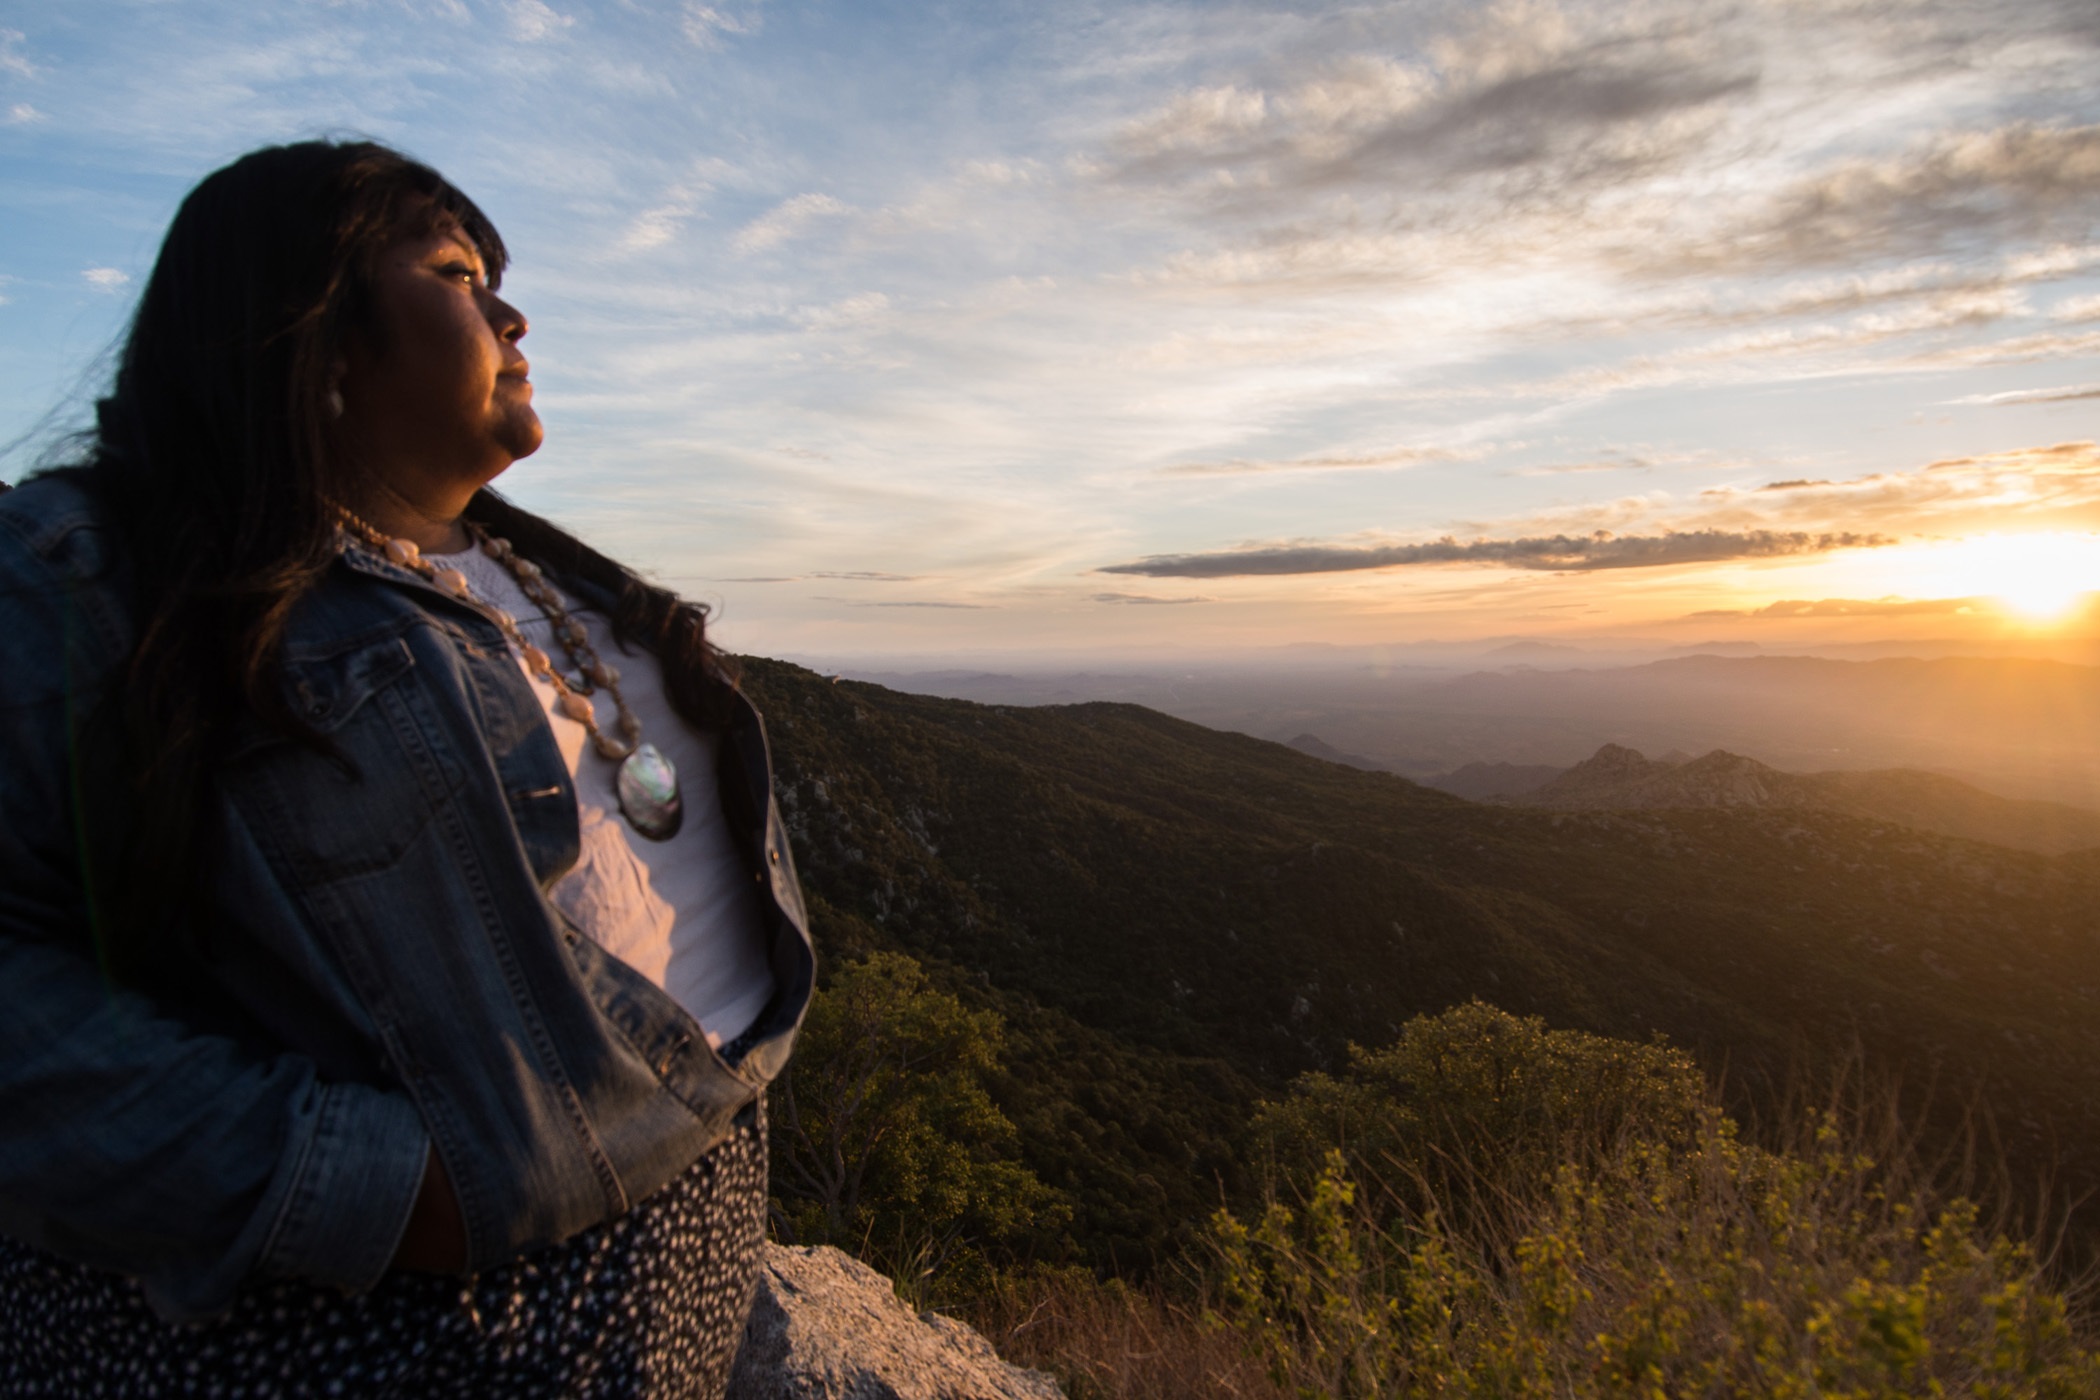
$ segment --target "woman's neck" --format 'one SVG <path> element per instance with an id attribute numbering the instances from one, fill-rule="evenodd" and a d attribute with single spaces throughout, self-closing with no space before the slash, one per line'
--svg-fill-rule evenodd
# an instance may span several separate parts
<path id="1" fill-rule="evenodd" d="M 376 529 L 391 537 L 411 540 L 424 552 L 434 554 L 455 553 L 470 547 L 471 541 L 461 518 L 468 498 L 439 504 L 414 500 L 383 483 L 375 483 L 353 509 Z"/>

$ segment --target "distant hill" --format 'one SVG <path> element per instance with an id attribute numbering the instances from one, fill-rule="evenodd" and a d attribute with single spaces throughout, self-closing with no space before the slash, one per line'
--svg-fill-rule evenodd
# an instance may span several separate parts
<path id="1" fill-rule="evenodd" d="M 1589 759 L 1513 800 L 1529 805 L 1566 810 L 1643 810 L 1689 808 L 1815 808 L 1898 823 L 1915 829 L 2049 854 L 2100 847 L 2100 813 L 2064 804 L 2002 798 L 1945 776 L 1910 770 L 1792 774 L 1720 749 L 1689 761 L 1650 760 L 1628 747 L 1606 744 Z"/>
<path id="2" fill-rule="evenodd" d="M 1379 761 L 1361 755 L 1346 753 L 1337 749 L 1310 733 L 1303 733 L 1289 741 L 1289 747 L 1315 758 L 1367 771 L 1392 771 L 1387 765 Z"/>
<path id="3" fill-rule="evenodd" d="M 1473 762 L 1447 773 L 1422 778 L 1423 785 L 1474 801 L 1481 801 L 1496 798 L 1513 798 L 1532 793 L 1566 772 L 1564 768 L 1552 765 Z"/>
<path id="4" fill-rule="evenodd" d="M 2005 794 L 2100 807 L 2100 667 L 2013 658 L 1896 658 L 1859 662 L 1792 656 L 1731 657 L 1696 655 L 1638 666 L 1596 670 L 1493 669 L 1427 685 L 1356 713 L 1350 722 L 1321 717 L 1319 731 L 1339 747 L 1372 755 L 1448 751 L 1457 741 L 1465 759 L 1562 763 L 1607 741 L 1652 752 L 1673 748 L 1753 752 L 1789 771 L 1908 768 L 1985 776 L 1986 785 Z"/>
<path id="5" fill-rule="evenodd" d="M 1578 661 L 1588 656 L 1581 648 L 1569 645 L 1526 639 L 1495 647 L 1486 652 L 1486 656 L 1504 659 L 1534 661 Z"/>
<path id="6" fill-rule="evenodd" d="M 1745 1099 L 1857 1043 L 1872 1069 L 1936 1088 L 1941 1112 L 1980 1098 L 2023 1173 L 2051 1169 L 2066 1196 L 2100 1187 L 2100 851 L 2049 858 L 1814 806 L 1711 806 L 1602 811 L 1485 805 L 1123 703 L 1015 708 L 909 695 L 755 659 L 745 664 L 778 757 L 779 798 L 806 879 L 821 956 L 831 960 L 889 947 L 920 957 L 949 987 L 1008 1017 L 1010 1074 L 1000 1093 L 1035 1170 L 1082 1203 L 1073 1230 L 1101 1257 L 1140 1258 L 1216 1204 L 1217 1183 L 1249 1179 L 1243 1125 L 1252 1103 L 1307 1068 L 1338 1066 L 1349 1043 L 1385 1044 L 1406 1019 L 1475 997 L 1564 1026 L 1638 1039 L 1658 1031 L 1693 1051 Z"/>

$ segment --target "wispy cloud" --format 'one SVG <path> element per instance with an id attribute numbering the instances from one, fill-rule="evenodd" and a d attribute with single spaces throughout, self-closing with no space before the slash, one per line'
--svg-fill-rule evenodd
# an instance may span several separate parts
<path id="1" fill-rule="evenodd" d="M 2001 406 L 2072 401 L 2085 399 L 2100 398 L 2100 383 L 1964 396 L 1945 401 L 1953 405 L 1980 405 Z"/>
<path id="2" fill-rule="evenodd" d="M 2100 126 L 2055 126 L 2018 122 L 1991 130 L 1942 134 L 1927 139 L 1918 149 L 1893 158 L 1848 160 L 1778 194 L 1761 220 L 1731 231 L 1726 240 L 1699 251 L 1693 265 L 1701 267 L 1767 262 L 1793 266 L 1852 263 L 1895 256 L 1934 255 L 2010 228 L 2027 240 L 2064 231 L 2086 234 L 2100 205 Z"/>
<path id="3" fill-rule="evenodd" d="M 831 196 L 820 193 L 804 193 L 786 200 L 739 231 L 732 242 L 738 252 L 749 253 L 770 250 L 803 234 L 820 221 L 841 216 L 851 212 L 847 206 Z"/>
<path id="4" fill-rule="evenodd" d="M 511 32 L 517 38 L 528 43 L 537 42 L 550 38 L 573 26 L 576 17 L 558 12 L 542 0 L 510 0 L 507 11 Z"/>
<path id="5" fill-rule="evenodd" d="M 1715 619 L 1761 620 L 1811 618 L 1890 618 L 1924 616 L 1951 616 L 1990 612 L 1999 608 L 1992 600 L 1974 597 L 1917 599 L 1894 596 L 1869 600 L 1834 598 L 1815 600 L 1782 600 L 1754 609 L 1704 609 L 1688 614 L 1686 620 Z"/>
<path id="6" fill-rule="evenodd" d="M 120 291 L 132 281 L 130 274 L 120 269 L 112 267 L 90 267 L 82 271 L 81 276 L 96 291 L 113 294 Z"/>
<path id="7" fill-rule="evenodd" d="M 899 574 L 877 571 L 813 571 L 792 575 L 759 575 L 716 578 L 712 581 L 730 583 L 779 583 L 798 582 L 816 579 L 840 581 L 889 583 L 923 582 L 927 576 Z"/>
<path id="8" fill-rule="evenodd" d="M 1411 467 L 1425 463 L 1456 460 L 1465 455 L 1449 448 L 1402 448 L 1360 453 L 1337 453 L 1282 460 L 1239 459 L 1179 463 L 1159 468 L 1158 475 L 1171 477 L 1207 477 L 1253 475 L 1287 472 L 1329 471 Z"/>
<path id="9" fill-rule="evenodd" d="M 1284 545 L 1201 554 L 1163 555 L 1101 568 L 1098 572 L 1147 576 L 1210 578 L 1330 573 L 1424 565 L 1474 564 L 1534 571 L 1583 572 L 1820 554 L 1840 549 L 1876 547 L 1897 542 L 1888 536 L 1847 532 L 1814 534 L 1798 531 L 1701 529 L 1648 536 L 1616 536 L 1603 531 L 1593 535 L 1461 540 L 1448 537 L 1424 543 L 1358 546 L 1320 543 Z"/>
<path id="10" fill-rule="evenodd" d="M 1614 473 L 1653 471 L 1657 463 L 1639 456 L 1614 454 L 1591 460 L 1531 465 L 1507 469 L 1505 475 L 1518 478 L 1546 478 Z"/>
<path id="11" fill-rule="evenodd" d="M 1837 320 L 1785 321 L 1616 359 L 1598 358 L 1550 376 L 1435 391 L 1438 397 L 1551 401 L 1612 398 L 1646 391 L 1725 385 L 1780 384 L 1876 374 L 1906 376 L 1937 365 L 1969 367 L 2073 358 L 2100 348 L 2100 333 L 2043 332 L 1981 340 L 1970 334 L 2017 321 L 2028 309 L 2021 289 L 1997 284 L 1932 294 L 1899 309 L 1864 313 Z M 1622 326 L 1665 333 L 1674 326 L 1699 326 L 1707 318 L 1666 312 L 1645 327 Z"/>
<path id="12" fill-rule="evenodd" d="M 793 319 L 804 328 L 819 331 L 829 331 L 856 326 L 866 326 L 879 321 L 892 309 L 891 297 L 881 292 L 866 292 L 844 298 L 826 305 L 802 307 L 795 312 Z"/>
<path id="13" fill-rule="evenodd" d="M 1632 168 L 1654 168 L 1700 137 L 1700 128 L 1683 115 L 1755 91 L 1756 63 L 1712 34 L 1673 24 L 1635 21 L 1603 30 L 1553 6 L 1501 4 L 1432 47 L 1422 62 L 1353 54 L 1275 92 L 1226 84 L 1187 91 L 1119 131 L 1102 165 L 1107 178 L 1172 188 L 1223 206 L 1278 208 L 1310 195 L 1370 184 L 1398 184 L 1416 198 L 1468 179 L 1487 179 L 1530 198 L 1548 197 L 1523 183 L 1526 172 L 1550 168 L 1564 195 L 1572 182 L 1616 181 Z"/>
<path id="14" fill-rule="evenodd" d="M 680 12 L 681 29 L 687 40 L 704 49 L 718 48 L 729 38 L 749 35 L 759 31 L 762 18 L 756 5 L 719 7 L 700 3 L 696 0 L 686 0 Z"/>
<path id="15" fill-rule="evenodd" d="M 637 216 L 620 241 L 623 251 L 638 252 L 657 248 L 671 241 L 699 206 L 698 193 L 657 205 Z"/>
<path id="16" fill-rule="evenodd" d="M 707 199 L 715 190 L 717 181 L 733 173 L 728 163 L 717 158 L 706 158 L 694 163 L 688 174 L 665 189 L 660 199 L 645 209 L 631 221 L 621 236 L 620 247 L 625 252 L 641 252 L 663 247 L 677 237 L 691 219 L 701 212 Z"/>
<path id="17" fill-rule="evenodd" d="M 1910 472 L 1877 472 L 1839 480 L 1806 479 L 1775 482 L 1752 488 L 1714 487 L 1701 493 L 1702 507 L 1710 516 L 1752 518 L 1769 525 L 1839 521 L 1886 530 L 1929 531 L 1984 529 L 2015 521 L 2033 523 L 2051 516 L 2082 518 L 2100 509 L 2100 447 L 2090 441 L 2076 441 L 2002 452 L 1942 459 Z"/>
<path id="18" fill-rule="evenodd" d="M 848 606 L 870 608 L 936 609 L 957 610 L 986 610 L 990 605 L 950 601 L 930 600 L 871 601 L 861 600 L 826 600 L 845 602 Z"/>
<path id="19" fill-rule="evenodd" d="M 1766 618 L 1945 615 L 1972 612 L 1986 605 L 1982 600 L 1970 598 L 1915 599 L 1892 597 L 1872 600 L 1839 599 L 1803 600 L 1781 600 L 1739 615 Z"/>
<path id="20" fill-rule="evenodd" d="M 23 52 L 27 37 L 23 31 L 10 28 L 0 28 L 0 73 L 9 73 L 21 78 L 32 78 L 38 75 L 38 69 Z"/>
<path id="21" fill-rule="evenodd" d="M 2100 320 L 2100 294 L 2067 299 L 2051 309 L 2051 319 L 2061 322 Z"/>

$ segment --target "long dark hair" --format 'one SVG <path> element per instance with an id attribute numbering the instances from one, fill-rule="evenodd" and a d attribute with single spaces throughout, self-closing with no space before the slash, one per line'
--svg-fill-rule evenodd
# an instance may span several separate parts
<path id="1" fill-rule="evenodd" d="M 358 498 L 356 466 L 328 448 L 330 385 L 352 335 L 377 335 L 372 279 L 379 255 L 393 242 L 453 226 L 478 247 L 491 286 L 499 283 L 509 256 L 494 226 L 472 201 L 430 168 L 376 143 L 315 141 L 259 149 L 207 177 L 182 201 L 136 309 L 78 475 L 97 498 L 127 572 L 139 640 L 102 719 L 101 739 L 128 792 L 98 785 L 123 831 L 116 842 L 86 841 L 90 886 L 118 893 L 99 901 L 97 939 L 113 974 L 137 964 L 137 944 L 169 907 L 199 896 L 194 830 L 214 749 L 233 716 L 244 712 L 295 741 L 326 747 L 285 700 L 277 669 L 287 622 L 336 557 L 335 503 Z M 662 656 L 674 706 L 696 724 L 716 721 L 722 704 L 721 661 L 707 641 L 705 609 L 652 586 L 567 533 L 485 490 L 469 511 L 560 578 L 584 581 L 612 600 L 614 633 Z"/>

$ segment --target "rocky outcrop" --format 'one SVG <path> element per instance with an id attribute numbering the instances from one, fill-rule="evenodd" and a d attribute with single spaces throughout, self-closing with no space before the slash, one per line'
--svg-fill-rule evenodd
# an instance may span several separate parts
<path id="1" fill-rule="evenodd" d="M 1064 1400 L 1062 1391 L 1047 1373 L 1011 1366 L 973 1329 L 936 1313 L 914 1313 L 895 1296 L 892 1282 L 876 1271 L 831 1247 L 799 1248 L 768 1244 L 761 1264 L 757 1295 L 727 1391 L 727 1400 Z"/>
<path id="2" fill-rule="evenodd" d="M 1782 772 L 1751 759 L 1719 750 L 1683 764 L 1652 760 L 1629 748 L 1607 743 L 1592 757 L 1517 800 L 1526 804 L 1567 809 L 1632 809 L 1729 807 L 1821 806 L 1814 784 L 1800 776 Z"/>

